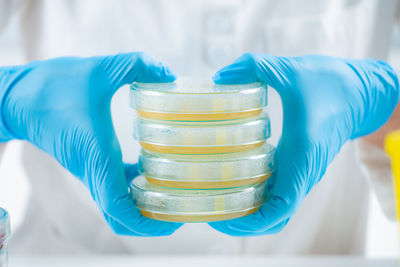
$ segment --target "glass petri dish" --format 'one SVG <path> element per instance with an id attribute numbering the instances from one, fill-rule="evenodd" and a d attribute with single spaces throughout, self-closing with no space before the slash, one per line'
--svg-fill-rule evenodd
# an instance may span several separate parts
<path id="1" fill-rule="evenodd" d="M 266 86 L 262 83 L 254 83 L 234 85 L 216 85 L 212 81 L 198 80 L 190 78 L 180 78 L 176 82 L 168 83 L 138 83 L 136 82 L 131 85 L 131 105 L 141 117 L 160 120 L 193 121 L 199 121 L 222 120 L 246 118 L 260 114 L 267 103 L 267 99 Z"/>
<path id="2" fill-rule="evenodd" d="M 130 187 L 132 196 L 141 212 L 146 217 L 157 220 L 175 222 L 209 222 L 214 221 L 227 220 L 245 216 L 254 213 L 264 202 L 266 198 L 266 191 L 267 186 L 266 181 L 255 185 L 224 189 L 192 190 L 194 189 L 177 189 L 159 186 L 149 183 L 144 176 L 139 176 L 133 180 Z"/>
<path id="3" fill-rule="evenodd" d="M 212 154 L 238 152 L 242 152 L 262 146 L 270 135 L 270 122 L 266 112 L 254 118 L 224 121 L 190 122 L 180 122 L 176 121 L 172 122 L 160 121 L 138 118 L 134 130 L 134 136 L 145 150 L 159 153 L 172 154 Z"/>
<path id="4" fill-rule="evenodd" d="M 0 267 L 6 267 L 8 264 L 7 241 L 10 234 L 10 221 L 8 212 L 4 209 L 0 207 Z"/>
<path id="5" fill-rule="evenodd" d="M 274 156 L 275 148 L 269 144 L 264 145 L 251 151 L 223 154 L 199 155 L 184 155 L 162 154 L 146 151 L 142 151 L 139 160 L 139 168 L 141 173 L 150 183 L 161 186 L 190 189 L 201 189 L 224 188 L 235 187 L 259 183 L 264 181 L 269 178 L 274 169 Z"/>

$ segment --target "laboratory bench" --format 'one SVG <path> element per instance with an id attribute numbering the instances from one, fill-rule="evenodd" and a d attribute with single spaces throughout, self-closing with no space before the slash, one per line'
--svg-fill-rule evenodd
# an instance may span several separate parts
<path id="1" fill-rule="evenodd" d="M 287 267 L 291 266 L 302 267 L 374 267 L 399 266 L 399 259 L 370 259 L 355 257 L 332 256 L 304 257 L 284 257 L 246 256 L 242 257 L 228 256 L 223 257 L 207 256 L 145 256 L 119 256 L 115 255 L 111 256 L 100 255 L 82 256 L 77 255 L 65 256 L 13 256 L 15 257 L 10 257 L 9 267 L 68 267 L 72 266 L 77 267 L 89 267 L 93 266 L 100 267 L 110 266 L 115 267 L 126 266 L 155 267 L 165 266 L 168 267 L 176 267 L 180 266 L 189 267 L 209 267 L 213 266 L 246 267 Z"/>

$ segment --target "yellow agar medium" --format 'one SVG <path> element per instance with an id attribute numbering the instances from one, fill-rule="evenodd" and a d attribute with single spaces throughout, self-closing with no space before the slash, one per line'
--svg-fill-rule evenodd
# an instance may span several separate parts
<path id="1" fill-rule="evenodd" d="M 255 184 L 260 183 L 268 179 L 272 174 L 264 175 L 252 178 L 247 179 L 243 179 L 219 181 L 205 181 L 201 182 L 193 181 L 181 181 L 163 180 L 155 178 L 146 177 L 147 181 L 155 185 L 160 186 L 176 188 L 189 189 L 212 189 L 229 188 L 242 186 Z"/>
<path id="2" fill-rule="evenodd" d="M 222 146 L 195 147 L 185 146 L 170 146 L 158 145 L 141 142 L 140 143 L 143 149 L 154 152 L 168 154 L 213 154 L 226 153 L 241 152 L 253 149 L 262 146 L 266 141 L 260 141 L 260 142 L 249 144 L 244 145 Z"/>
<path id="3" fill-rule="evenodd" d="M 177 222 L 207 222 L 227 220 L 233 219 L 249 215 L 257 211 L 259 207 L 255 207 L 244 211 L 235 212 L 231 213 L 223 214 L 197 215 L 182 215 L 164 214 L 151 212 L 143 210 L 140 210 L 143 216 L 153 219 L 162 221 Z"/>
<path id="4" fill-rule="evenodd" d="M 262 111 L 262 109 L 255 109 L 257 110 L 245 111 L 241 112 L 223 113 L 196 114 L 172 113 L 165 113 L 145 111 L 140 110 L 136 110 L 137 114 L 143 118 L 159 120 L 184 121 L 212 121 L 225 120 L 240 119 L 252 117 L 259 115 Z"/>

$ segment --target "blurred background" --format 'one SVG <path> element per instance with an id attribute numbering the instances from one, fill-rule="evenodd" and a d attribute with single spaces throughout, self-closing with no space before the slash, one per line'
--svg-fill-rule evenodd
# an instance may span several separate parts
<path id="1" fill-rule="evenodd" d="M 12 213 L 12 228 L 14 232 L 21 224 L 24 219 L 28 198 L 31 188 L 27 180 L 20 161 L 21 145 L 21 141 L 12 141 L 7 147 L 0 166 L 0 206 L 7 208 Z M 371 195 L 370 199 L 369 208 L 366 253 L 367 257 L 375 258 L 378 257 L 399 257 L 399 236 L 397 227 L 397 223 L 390 221 L 384 216 L 375 196 L 371 191 Z M 23 64 L 27 62 L 22 49 L 21 42 L 21 37 L 19 34 L 19 20 L 13 17 L 0 35 L 0 65 L 10 65 Z M 393 29 L 392 36 L 391 47 L 389 57 L 389 62 L 396 70 L 400 70 L 400 30 L 397 23 Z"/>

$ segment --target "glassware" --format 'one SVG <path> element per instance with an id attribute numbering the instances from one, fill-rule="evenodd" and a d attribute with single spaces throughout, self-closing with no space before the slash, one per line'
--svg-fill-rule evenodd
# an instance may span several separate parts
<path id="1" fill-rule="evenodd" d="M 257 211 L 264 201 L 266 197 L 267 187 L 266 181 L 254 185 L 224 189 L 179 189 L 159 186 L 149 183 L 143 176 L 139 176 L 132 181 L 131 186 L 131 193 L 134 200 L 144 216 L 154 219 L 173 222 L 206 222 L 233 219 L 251 214 Z"/>
<path id="2" fill-rule="evenodd" d="M 241 152 L 262 146 L 270 135 L 270 122 L 267 114 L 263 113 L 254 118 L 220 121 L 195 122 L 163 121 L 150 120 L 139 117 L 135 123 L 134 136 L 145 150 L 161 153 L 176 154 L 215 154 L 222 153 Z"/>
<path id="3" fill-rule="evenodd" d="M 197 80 L 190 78 L 180 78 L 176 82 L 168 83 L 138 83 L 136 82 L 131 85 L 131 105 L 137 112 L 142 117 L 150 119 L 183 121 L 199 121 L 222 120 L 246 118 L 258 115 L 267 104 L 267 97 L 265 84 L 259 83 L 255 83 L 232 85 L 221 85 L 215 84 L 211 81 Z"/>

